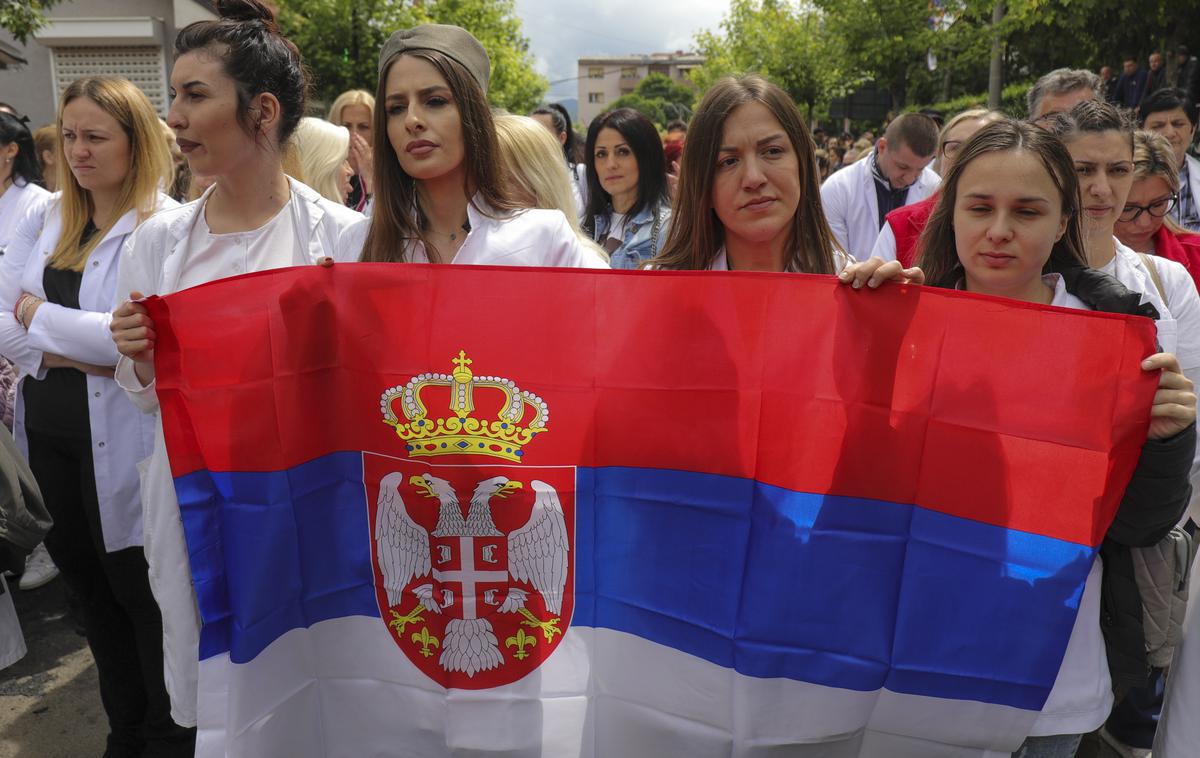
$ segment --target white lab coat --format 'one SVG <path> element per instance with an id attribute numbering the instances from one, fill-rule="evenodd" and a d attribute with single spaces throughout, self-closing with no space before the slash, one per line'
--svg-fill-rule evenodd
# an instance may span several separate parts
<path id="1" fill-rule="evenodd" d="M 552 267 L 609 268 L 608 263 L 593 249 L 584 244 L 569 225 L 564 215 L 558 210 L 532 209 L 522 210 L 509 217 L 494 218 L 495 213 L 477 196 L 467 207 L 470 231 L 454 258 L 453 264 L 498 265 Z M 364 220 L 351 229 L 339 246 L 336 261 L 353 262 L 358 260 L 370 226 L 371 220 Z M 418 241 L 408 244 L 407 257 L 409 262 L 427 262 L 423 245 Z"/>
<path id="2" fill-rule="evenodd" d="M 874 179 L 871 168 L 872 159 L 869 155 L 832 174 L 821 186 L 821 199 L 827 220 L 836 239 L 849 254 L 861 262 L 868 259 L 880 232 L 878 205 Z M 908 191 L 906 205 L 925 199 L 935 191 L 940 183 L 940 177 L 927 166 Z"/>
<path id="3" fill-rule="evenodd" d="M 197 725 L 198 659 L 200 620 L 195 597 L 183 528 L 165 444 L 154 383 L 143 388 L 134 375 L 132 362 L 122 356 L 117 366 L 116 379 L 137 407 L 153 418 L 153 453 L 140 465 L 144 514 L 144 540 L 151 587 L 162 612 L 164 672 L 174 722 L 184 726 Z M 122 255 L 117 288 L 120 299 L 133 290 L 148 295 L 165 295 L 177 290 L 182 269 L 190 254 L 189 235 L 213 188 L 209 188 L 200 199 L 157 215 L 137 229 Z M 297 241 L 292 253 L 294 265 L 315 264 L 321 257 L 332 257 L 342 235 L 363 218 L 362 214 L 325 199 L 309 187 L 289 178 L 292 195 L 290 204 Z M 231 264 L 228 276 L 243 272 L 234 271 Z"/>
<path id="4" fill-rule="evenodd" d="M 47 302 L 40 305 L 27 331 L 14 319 L 13 306 L 23 291 L 44 298 L 43 273 L 63 231 L 58 195 L 40 210 L 26 215 L 0 267 L 0 353 L 18 366 L 22 377 L 18 386 L 13 433 L 22 452 L 28 455 L 23 390 L 28 377 L 43 379 L 42 354 L 50 353 L 101 366 L 113 366 L 119 358 L 108 327 L 117 294 L 117 273 L 120 249 L 138 224 L 137 210 L 128 211 L 115 224 L 89 256 L 82 277 L 79 296 L 80 310 Z M 141 415 L 111 378 L 86 375 L 92 453 L 104 544 L 108 553 L 143 544 L 142 510 L 136 464 L 150 454 L 154 425 Z M 158 209 L 177 206 L 170 197 L 159 194 Z"/>
<path id="5" fill-rule="evenodd" d="M 26 214 L 46 204 L 50 198 L 50 193 L 42 187 L 32 184 L 13 184 L 0 197 L 0 255 L 2 255 L 14 239 L 17 227 Z"/>

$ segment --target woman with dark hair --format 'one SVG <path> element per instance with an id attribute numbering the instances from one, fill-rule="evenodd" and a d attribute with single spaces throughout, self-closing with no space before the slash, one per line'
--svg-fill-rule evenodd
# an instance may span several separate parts
<path id="1" fill-rule="evenodd" d="M 511 196 L 491 110 L 486 97 L 491 65 L 483 46 L 467 31 L 455 26 L 429 24 L 395 32 L 381 50 L 375 119 L 375 192 L 373 216 L 355 226 L 338 245 L 338 261 L 415 262 L 578 267 L 606 267 L 600 256 L 583 246 L 560 211 L 524 208 Z"/>
<path id="2" fill-rule="evenodd" d="M 562 104 L 554 103 L 537 108 L 531 113 L 532 117 L 550 131 L 561 145 L 570 174 L 577 216 L 581 217 L 586 207 L 587 189 L 586 166 L 576 162 L 577 140 L 569 114 Z"/>
<path id="3" fill-rule="evenodd" d="M 220 19 L 195 22 L 181 30 L 176 39 L 168 120 L 195 176 L 215 177 L 215 183 L 195 201 L 156 215 L 136 230 L 121 261 L 117 297 L 129 298 L 114 311 L 110 330 L 121 355 L 115 379 L 142 411 L 158 416 L 154 361 L 154 325 L 139 300 L 243 273 L 313 263 L 331 255 L 343 230 L 364 217 L 286 176 L 282 166 L 285 149 L 304 112 L 308 83 L 297 47 L 281 35 L 270 10 L 257 0 L 220 0 Z M 154 594 L 162 610 L 166 678 L 176 722 L 196 725 L 199 625 L 184 537 L 159 418 L 157 422 L 153 452 L 142 483 L 146 544 Z"/>
<path id="4" fill-rule="evenodd" d="M 900 264 L 873 259 L 848 268 L 852 262 L 833 237 L 820 202 L 819 176 L 812 139 L 794 102 L 779 87 L 756 75 L 721 79 L 708 90 L 692 118 L 683 154 L 672 225 L 661 252 L 648 267 L 678 270 L 733 270 L 839 274 L 844 283 L 874 287 L 887 280 L 921 282 L 919 269 L 901 270 Z"/>
<path id="5" fill-rule="evenodd" d="M 1158 338 L 1163 350 L 1177 355 L 1183 372 L 1192 382 L 1200 382 L 1200 300 L 1194 282 L 1183 265 L 1167 258 L 1138 254 L 1116 238 L 1116 225 L 1124 213 L 1135 178 L 1135 130 L 1132 121 L 1113 104 L 1086 100 L 1058 117 L 1050 127 L 1065 144 L 1074 161 L 1079 178 L 1086 252 L 1089 265 L 1109 274 L 1157 310 Z M 1106 725 L 1106 738 L 1149 750 L 1153 739 L 1153 717 L 1161 697 L 1158 668 L 1147 681 L 1144 657 L 1113 673 L 1115 680 L 1132 688 L 1131 693 L 1117 704 Z M 1200 457 L 1192 463 L 1192 487 L 1200 489 Z M 1200 506 L 1191 510 L 1192 519 L 1200 519 Z"/>
<path id="6" fill-rule="evenodd" d="M 137 411 L 112 380 L 118 356 L 107 331 L 116 294 L 120 254 L 135 228 L 156 212 L 177 205 L 161 191 L 171 174 L 170 158 L 156 114 L 145 94 L 125 78 L 84 76 L 65 88 L 58 111 L 56 156 L 63 167 L 61 191 L 23 219 L 0 269 L 0 352 L 20 368 L 14 432 L 36 478 L 55 524 L 44 542 L 77 601 L 88 643 L 96 662 L 101 698 L 109 725 L 106 756 L 191 756 L 194 734 L 172 723 L 162 664 L 162 623 L 147 573 L 138 464 L 150 455 L 152 422 Z"/>
<path id="7" fill-rule="evenodd" d="M 1089 268 L 1081 213 L 1097 216 L 1096 196 L 1079 192 L 1079 155 L 1074 158 L 1053 135 L 1027 123 L 1006 119 L 983 128 L 964 144 L 942 183 L 940 197 L 921 238 L 919 262 L 930 284 L 1046 305 L 1158 315 L 1112 277 Z M 1182 372 L 1173 353 L 1157 353 L 1141 363 L 1144 371 L 1162 371 L 1141 460 L 1087 579 L 1077 615 L 1055 683 L 1028 738 L 1013 756 L 1073 757 L 1083 735 L 1103 724 L 1114 702 L 1113 689 L 1126 690 L 1132 675 L 1146 676 L 1141 602 L 1132 573 L 1131 546 L 1152 545 L 1168 533 L 1185 509 L 1191 492 L 1187 480 L 1195 445 L 1195 399 L 1193 383 Z M 1141 659 L 1143 668 L 1131 674 L 1121 663 Z"/>
<path id="8" fill-rule="evenodd" d="M 0 256 L 11 242 L 18 223 L 31 208 L 45 204 L 51 194 L 42 187 L 42 176 L 32 135 L 27 127 L 21 120 L 9 113 L 0 112 Z"/>
<path id="9" fill-rule="evenodd" d="M 662 143 L 654 124 L 645 116 L 631 108 L 620 108 L 598 116 L 590 125 L 586 141 L 588 200 L 583 222 L 583 231 L 610 253 L 612 268 L 633 269 L 660 253 L 670 230 L 672 209 L 668 191 L 665 156 Z"/>

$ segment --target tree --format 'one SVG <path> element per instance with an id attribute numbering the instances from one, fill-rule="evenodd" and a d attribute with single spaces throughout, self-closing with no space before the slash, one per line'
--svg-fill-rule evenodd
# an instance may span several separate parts
<path id="1" fill-rule="evenodd" d="M 930 4 L 910 0 L 814 0 L 816 6 L 824 10 L 828 29 L 840 38 L 844 47 L 844 59 L 849 70 L 871 79 L 891 94 L 893 105 L 898 111 L 906 102 L 910 80 L 916 72 L 925 71 L 929 54 L 936 42 L 936 30 L 930 26 Z"/>
<path id="2" fill-rule="evenodd" d="M 660 73 L 651 73 L 639 83 L 632 93 L 620 97 L 611 104 L 610 109 L 627 107 L 638 111 L 646 116 L 660 128 L 665 130 L 667 124 L 676 119 L 687 120 L 691 117 L 691 107 L 697 94 L 692 87 L 675 81 Z"/>
<path id="3" fill-rule="evenodd" d="M 720 24 L 720 31 L 702 31 L 696 38 L 697 51 L 706 57 L 706 64 L 692 71 L 691 78 L 703 91 L 720 77 L 732 74 L 759 73 L 780 86 L 798 103 L 805 105 L 810 119 L 835 96 L 858 83 L 857 77 L 843 69 L 841 42 L 830 30 L 823 15 L 812 7 L 794 5 L 786 0 L 733 0 L 729 13 Z"/>
<path id="4" fill-rule="evenodd" d="M 536 107 L 548 86 L 546 79 L 536 73 L 512 0 L 435 0 L 418 4 L 395 3 L 390 0 L 281 0 L 279 17 L 281 28 L 297 45 L 312 73 L 317 97 L 327 102 L 346 89 L 359 88 L 374 91 L 377 80 L 377 56 L 383 44 L 393 31 L 425 23 L 455 24 L 471 31 L 488 51 L 491 62 L 491 79 L 488 92 L 489 100 L 494 106 L 522 113 Z"/>
<path id="5" fill-rule="evenodd" d="M 0 27 L 9 32 L 18 43 L 25 44 L 29 37 L 43 27 L 46 23 L 46 12 L 56 3 L 61 0 L 0 0 Z"/>

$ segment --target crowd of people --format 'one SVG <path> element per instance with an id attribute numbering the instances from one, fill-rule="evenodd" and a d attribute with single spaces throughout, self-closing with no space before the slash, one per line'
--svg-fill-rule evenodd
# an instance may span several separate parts
<path id="1" fill-rule="evenodd" d="M 1196 60 L 1180 47 L 1176 81 L 1167 83 L 1159 54 L 1144 73 L 1131 58 L 1121 79 L 1068 68 L 1047 73 L 1029 91 L 1027 121 L 979 108 L 956 114 L 906 113 L 859 137 L 811 131 L 788 94 L 757 74 L 722 79 L 707 90 L 690 121 L 670 123 L 664 136 L 646 115 L 625 107 L 602 114 L 579 137 L 565 108 L 549 104 L 528 115 L 497 112 L 489 105 L 490 59 L 478 40 L 457 26 L 425 25 L 393 33 L 379 53 L 376 91 L 351 90 L 336 98 L 324 119 L 306 115 L 308 84 L 300 53 L 259 0 L 222 0 L 219 20 L 191 23 L 176 38 L 169 113 L 163 124 L 144 93 L 120 77 L 86 76 L 63 91 L 55 123 L 32 131 L 17 114 L 0 112 L 0 304 L 1 406 L 55 521 L 44 544 L 74 598 L 96 664 L 109 733 L 106 758 L 191 755 L 195 746 L 199 620 L 155 389 L 155 326 L 140 300 L 230 276 L 282 267 L 367 261 L 673 270 L 767 271 L 834 275 L 848 287 L 872 289 L 893 282 L 957 289 L 1040 304 L 1149 316 L 1156 320 L 1160 350 L 1142 363 L 1159 381 L 1142 456 L 1083 592 L 1076 624 L 1049 700 L 1017 756 L 1073 757 L 1091 740 L 1176 758 L 1200 751 L 1200 613 L 1190 613 L 1165 643 L 1144 619 L 1153 593 L 1137 570 L 1139 549 L 1194 535 L 1200 511 L 1191 489 L 1197 475 L 1195 385 L 1200 376 L 1200 163 L 1187 153 L 1197 133 Z M 1186 560 L 1164 586 L 1187 575 Z"/>

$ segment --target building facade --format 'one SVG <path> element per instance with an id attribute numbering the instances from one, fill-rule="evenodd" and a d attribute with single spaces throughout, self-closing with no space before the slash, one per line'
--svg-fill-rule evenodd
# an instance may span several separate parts
<path id="1" fill-rule="evenodd" d="M 174 39 L 179 29 L 195 21 L 216 18 L 215 3 L 208 0 L 67 0 L 51 7 L 47 24 L 22 46 L 4 31 L 0 31 L 0 51 L 11 51 L 10 57 L 19 59 L 0 68 L 0 100 L 9 103 L 30 119 L 30 128 L 54 122 L 60 93 L 73 81 L 82 76 L 107 74 L 125 76 L 141 88 L 161 115 L 165 116 L 168 104 L 168 85 Z"/>
<path id="2" fill-rule="evenodd" d="M 659 73 L 677 81 L 687 81 L 688 72 L 704 63 L 705 57 L 676 51 L 672 53 L 605 57 L 578 58 L 578 122 L 586 127 L 593 119 L 611 107 L 612 102 L 623 95 L 632 93 L 636 86 L 651 73 Z"/>

